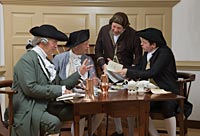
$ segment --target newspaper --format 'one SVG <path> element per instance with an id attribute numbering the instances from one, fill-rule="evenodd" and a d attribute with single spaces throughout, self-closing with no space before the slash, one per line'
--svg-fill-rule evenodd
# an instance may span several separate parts
<path id="1" fill-rule="evenodd" d="M 107 70 L 106 73 L 111 81 L 115 83 L 121 81 L 122 81 L 125 79 L 119 74 L 115 72 L 122 70 L 123 66 L 123 65 L 120 64 L 113 61 L 109 61 L 107 66 Z"/>

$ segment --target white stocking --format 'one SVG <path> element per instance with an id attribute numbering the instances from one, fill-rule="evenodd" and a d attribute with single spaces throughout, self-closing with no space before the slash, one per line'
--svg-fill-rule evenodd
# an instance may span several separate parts
<path id="1" fill-rule="evenodd" d="M 149 132 L 151 136 L 159 136 L 159 134 L 155 127 L 151 118 L 150 116 L 149 118 Z"/>
<path id="2" fill-rule="evenodd" d="M 172 117 L 165 119 L 165 125 L 169 136 L 176 136 L 176 119 L 174 115 L 173 117 Z"/>
<path id="3" fill-rule="evenodd" d="M 114 118 L 115 128 L 116 128 L 116 132 L 119 134 L 123 133 L 122 125 L 121 122 L 121 118 Z"/>
<path id="4" fill-rule="evenodd" d="M 129 136 L 134 136 L 134 129 L 135 117 L 127 117 L 128 127 L 129 131 L 128 135 L 129 133 Z"/>
<path id="5" fill-rule="evenodd" d="M 92 117 L 92 134 L 94 134 L 94 133 L 101 123 L 103 119 L 105 116 L 105 114 L 103 113 L 99 113 L 101 114 L 97 114 L 93 116 Z"/>

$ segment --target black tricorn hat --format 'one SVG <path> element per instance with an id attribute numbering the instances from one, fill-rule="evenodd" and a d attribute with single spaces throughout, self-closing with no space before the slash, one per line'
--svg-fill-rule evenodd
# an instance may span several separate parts
<path id="1" fill-rule="evenodd" d="M 30 33 L 35 36 L 47 38 L 51 38 L 59 41 L 68 41 L 68 39 L 67 35 L 62 32 L 58 30 L 57 29 L 57 28 L 53 26 L 48 24 L 44 24 L 44 25 L 34 27 L 30 29 Z"/>
<path id="2" fill-rule="evenodd" d="M 66 45 L 68 48 L 72 48 L 80 44 L 81 43 L 82 43 L 88 40 L 90 36 L 89 29 L 83 29 L 85 30 L 81 30 L 70 33 L 69 40 Z"/>
<path id="3" fill-rule="evenodd" d="M 146 28 L 148 29 L 141 30 L 136 32 L 138 36 L 148 40 L 156 43 L 158 47 L 159 46 L 166 45 L 166 42 L 161 31 L 155 28 Z"/>

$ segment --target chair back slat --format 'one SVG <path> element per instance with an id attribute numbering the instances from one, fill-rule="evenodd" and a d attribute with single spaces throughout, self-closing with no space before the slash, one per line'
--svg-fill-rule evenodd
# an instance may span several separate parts
<path id="1" fill-rule="evenodd" d="M 7 94 L 8 96 L 9 103 L 8 104 L 8 110 L 9 108 L 8 112 L 9 110 L 8 115 L 8 122 L 4 123 L 6 122 L 3 122 L 2 118 L 3 112 L 2 114 L 1 106 L 0 109 L 1 119 L 3 126 L 8 127 L 8 135 L 11 136 L 11 132 L 13 124 L 13 106 L 12 99 L 14 94 L 18 92 L 11 90 L 12 85 L 13 81 L 11 80 L 3 80 L 1 81 L 0 82 L 0 94 Z M 8 88 L 9 86 L 9 89 L 1 89 L 4 88 Z"/>
<path id="2" fill-rule="evenodd" d="M 182 72 L 178 72 L 178 80 L 180 87 L 180 95 L 184 96 L 185 98 L 186 96 L 186 100 L 188 98 L 190 91 L 192 81 L 194 81 L 196 77 L 195 78 L 195 74 L 191 73 Z"/>

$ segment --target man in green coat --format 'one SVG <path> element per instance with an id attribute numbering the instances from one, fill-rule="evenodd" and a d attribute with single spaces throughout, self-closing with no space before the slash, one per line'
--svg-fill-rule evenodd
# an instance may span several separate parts
<path id="1" fill-rule="evenodd" d="M 67 41 L 68 37 L 62 32 L 58 30 L 52 25 L 43 25 L 31 28 L 30 32 L 34 37 L 31 43 L 33 44 L 34 48 L 22 56 L 15 66 L 14 68 L 13 85 L 12 89 L 17 91 L 18 93 L 13 96 L 14 112 L 14 126 L 12 130 L 12 136 L 33 136 L 44 135 L 59 136 L 60 131 L 63 121 L 72 120 L 73 118 L 73 105 L 60 102 L 56 102 L 55 99 L 63 94 L 67 93 L 71 93 L 71 89 L 78 83 L 78 79 L 88 71 L 92 66 L 88 64 L 88 60 L 86 59 L 81 66 L 79 70 L 63 81 L 56 73 L 54 65 L 47 58 L 47 56 L 51 55 L 57 47 L 57 41 Z"/>

